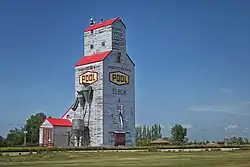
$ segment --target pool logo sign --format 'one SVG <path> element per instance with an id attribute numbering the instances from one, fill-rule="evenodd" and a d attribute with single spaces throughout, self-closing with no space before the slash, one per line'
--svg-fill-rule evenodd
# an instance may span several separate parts
<path id="1" fill-rule="evenodd" d="M 97 80 L 98 82 L 98 73 L 96 72 L 88 71 L 86 72 L 82 73 L 84 74 L 79 75 L 79 84 L 92 84 L 96 82 Z"/>
<path id="2" fill-rule="evenodd" d="M 118 71 L 116 72 L 110 72 L 109 74 L 109 78 L 110 82 L 111 82 L 119 86 L 129 84 L 129 75 L 126 74 Z"/>

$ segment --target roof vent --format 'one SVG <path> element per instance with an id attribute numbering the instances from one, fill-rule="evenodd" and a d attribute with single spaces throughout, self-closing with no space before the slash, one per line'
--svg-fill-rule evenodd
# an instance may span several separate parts
<path id="1" fill-rule="evenodd" d="M 93 19 L 93 17 L 91 17 L 90 21 L 90 25 L 96 24 L 95 23 Z"/>

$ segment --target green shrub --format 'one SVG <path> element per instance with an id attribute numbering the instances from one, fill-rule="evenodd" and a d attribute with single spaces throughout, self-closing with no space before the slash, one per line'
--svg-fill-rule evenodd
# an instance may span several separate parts
<path id="1" fill-rule="evenodd" d="M 152 147 L 148 149 L 148 152 L 157 152 L 159 150 L 155 147 Z"/>
<path id="2" fill-rule="evenodd" d="M 222 145 L 209 146 L 201 145 L 170 145 L 166 146 L 153 146 L 155 147 L 150 146 L 146 146 L 130 147 L 121 147 L 123 148 L 117 147 L 88 147 L 80 148 L 82 147 L 76 148 L 78 147 L 66 148 L 57 148 L 59 147 L 49 148 L 49 149 L 45 147 L 1 147 L 0 149 L 0 153 L 9 152 L 35 152 L 40 153 L 49 151 L 50 152 L 55 151 L 59 152 L 60 151 L 74 151 L 100 150 L 115 150 L 113 151 L 120 150 L 143 150 L 147 151 L 155 149 L 155 148 L 160 149 L 193 149 L 202 148 L 206 149 L 206 152 L 209 149 L 216 149 L 216 150 L 220 148 L 239 148 L 242 150 L 250 150 L 250 145 L 226 145 L 228 146 Z"/>

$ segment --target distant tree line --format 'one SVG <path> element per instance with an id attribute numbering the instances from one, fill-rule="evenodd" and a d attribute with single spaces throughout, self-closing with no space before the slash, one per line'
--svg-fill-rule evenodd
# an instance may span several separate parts
<path id="1" fill-rule="evenodd" d="M 153 126 L 144 126 L 146 125 L 136 127 L 136 144 L 139 146 L 146 146 L 150 145 L 151 141 L 161 138 L 163 138 L 161 125 L 154 124 Z M 170 143 L 180 145 L 178 144 L 183 144 L 187 143 L 188 140 L 186 136 L 187 136 L 187 129 L 183 127 L 179 124 L 175 124 L 171 129 L 171 136 L 169 137 L 164 137 L 164 139 L 169 141 Z"/>
<path id="2" fill-rule="evenodd" d="M 236 136 L 231 136 L 233 137 L 225 138 L 223 139 L 225 140 L 220 140 L 214 141 L 216 140 L 210 141 L 209 140 L 203 141 L 198 141 L 196 140 L 192 142 L 190 140 L 189 144 L 201 145 L 205 145 L 211 143 L 223 145 L 231 145 L 229 144 L 237 145 L 250 144 L 248 138 L 244 137 Z"/>
<path id="3" fill-rule="evenodd" d="M 169 141 L 170 143 L 175 145 L 188 144 L 195 144 L 199 145 L 202 144 L 204 145 L 209 143 L 224 144 L 249 144 L 248 138 L 233 136 L 229 138 L 225 138 L 221 141 L 188 141 L 187 134 L 187 128 L 184 128 L 181 124 L 176 124 L 171 128 L 170 137 L 163 137 L 162 132 L 162 126 L 158 124 L 155 124 L 151 126 L 142 125 L 136 127 L 136 135 L 135 133 L 136 141 L 136 146 L 146 146 L 150 145 L 150 142 L 157 139 L 162 138 Z M 39 132 L 40 124 L 48 117 L 43 113 L 37 113 L 30 116 L 26 121 L 25 126 L 18 128 L 14 128 L 9 131 L 6 137 L 0 136 L 0 147 L 7 146 L 9 147 L 14 146 L 23 146 L 25 142 L 27 146 L 35 146 L 39 145 Z M 24 140 L 26 137 L 26 143 Z M 26 131 L 28 133 L 23 133 Z"/>
<path id="4" fill-rule="evenodd" d="M 149 145 L 152 140 L 155 140 L 159 138 L 162 138 L 162 129 L 161 125 L 154 124 L 153 126 L 147 126 L 145 125 L 141 126 L 137 126 L 136 129 L 136 141 L 137 145 L 142 146 Z"/>
<path id="5" fill-rule="evenodd" d="M 43 113 L 37 113 L 33 115 L 32 115 L 27 119 L 25 124 L 23 127 L 11 129 L 8 133 L 6 138 L 5 138 L 2 136 L 0 136 L 0 147 L 3 146 L 9 146 L 7 147 L 16 146 L 23 146 L 25 142 L 25 134 L 26 136 L 26 141 L 27 145 L 31 146 L 35 146 L 39 144 L 39 131 L 40 125 L 44 120 L 46 117 L 47 116 Z M 26 131 L 27 133 L 24 132 Z"/>

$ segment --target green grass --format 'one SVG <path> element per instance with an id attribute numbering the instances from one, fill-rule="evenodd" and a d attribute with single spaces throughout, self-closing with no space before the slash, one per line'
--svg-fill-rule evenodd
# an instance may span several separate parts
<path id="1" fill-rule="evenodd" d="M 110 152 L 88 153 L 75 153 L 63 152 L 32 155 L 20 156 L 0 156 L 0 167 L 55 167 L 76 167 L 80 166 L 93 167 L 99 167 L 103 166 L 114 167 L 122 166 L 137 167 L 139 166 L 144 167 L 250 167 L 250 151 L 236 151 L 234 152 L 171 152 Z"/>

